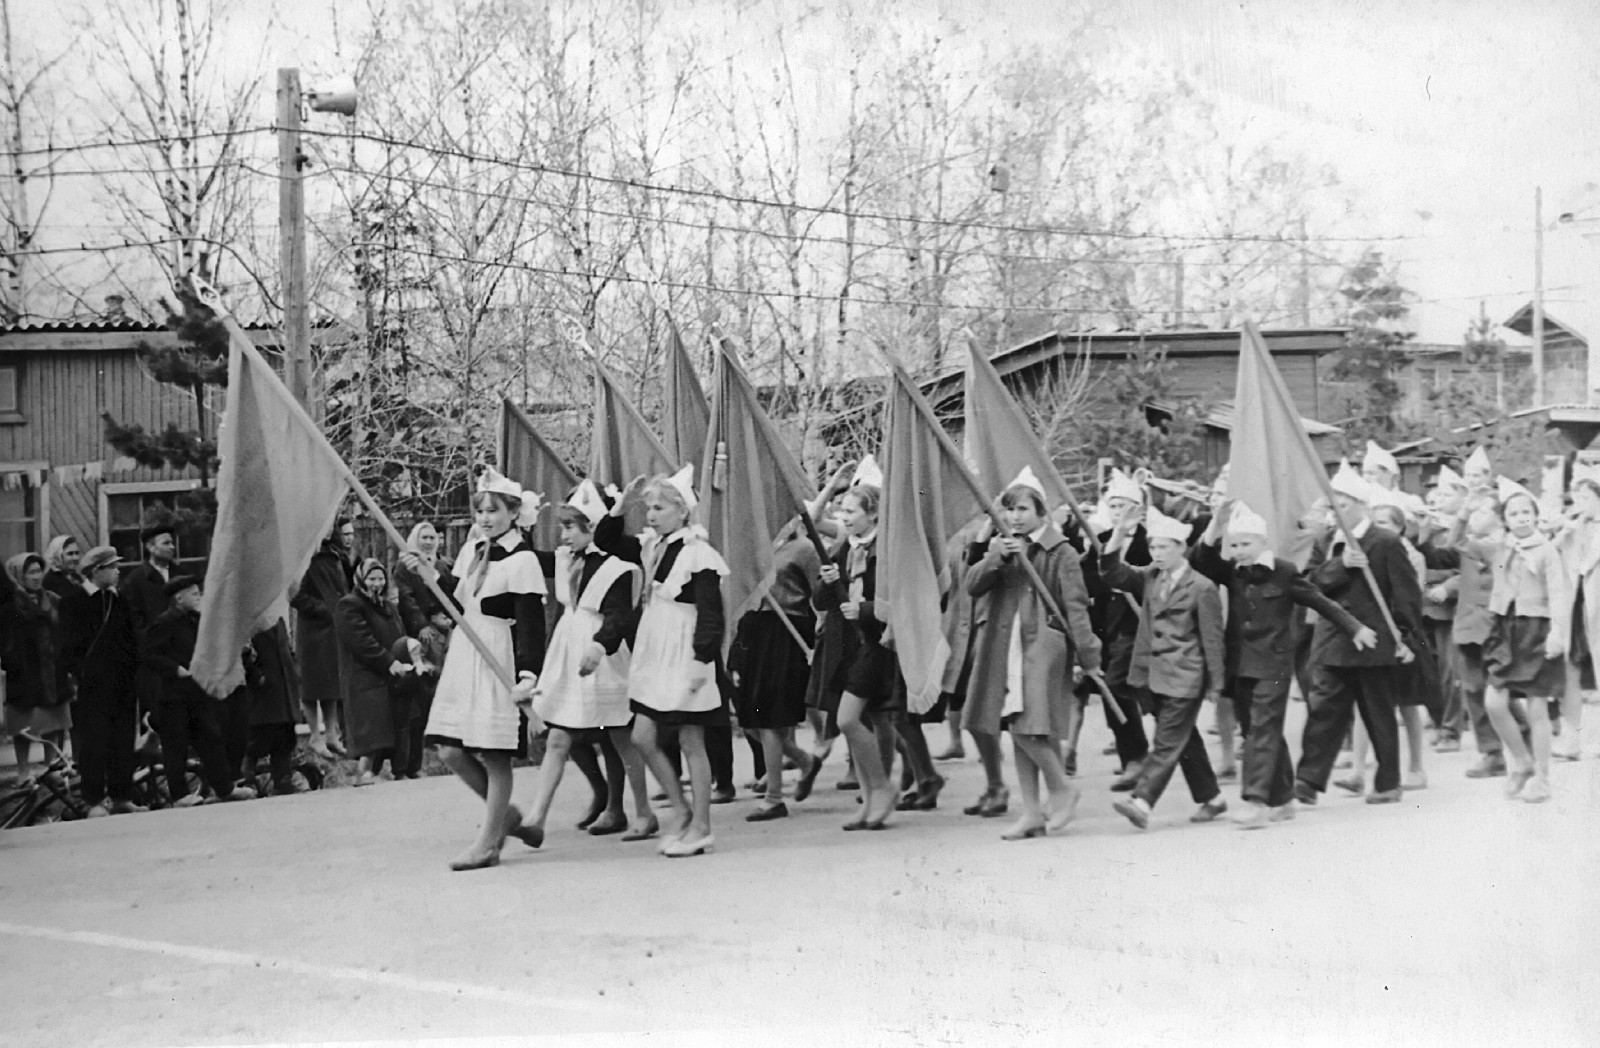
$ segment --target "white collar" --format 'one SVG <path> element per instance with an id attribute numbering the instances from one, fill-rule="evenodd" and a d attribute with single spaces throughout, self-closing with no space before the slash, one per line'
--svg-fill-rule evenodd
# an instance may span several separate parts
<path id="1" fill-rule="evenodd" d="M 861 536 L 848 536 L 848 542 L 852 547 L 859 548 L 868 545 L 875 540 L 876 534 L 876 526 L 871 531 Z"/>
<path id="2" fill-rule="evenodd" d="M 675 542 L 683 542 L 692 534 L 692 530 L 690 526 L 686 524 L 668 535 L 660 541 L 665 545 Z"/>
<path id="3" fill-rule="evenodd" d="M 1180 560 L 1175 567 L 1169 570 L 1162 570 L 1158 569 L 1160 575 L 1166 579 L 1169 584 L 1174 584 L 1180 581 L 1187 575 L 1189 568 L 1187 560 Z"/>
<path id="4" fill-rule="evenodd" d="M 1275 566 L 1276 557 L 1274 551 L 1269 549 L 1263 552 L 1246 566 L 1258 566 L 1272 568 Z"/>
<path id="5" fill-rule="evenodd" d="M 1537 529 L 1525 538 L 1518 538 L 1507 531 L 1507 544 L 1509 548 L 1524 551 L 1533 549 L 1548 543 L 1548 538 Z"/>
<path id="6" fill-rule="evenodd" d="M 497 538 L 485 541 L 491 542 L 507 550 L 513 550 L 521 540 L 521 535 L 515 524 Z"/>
<path id="7" fill-rule="evenodd" d="M 1038 528 L 1028 536 L 1029 541 L 1035 544 L 1039 543 L 1041 537 L 1047 529 L 1049 525 L 1048 519 Z"/>

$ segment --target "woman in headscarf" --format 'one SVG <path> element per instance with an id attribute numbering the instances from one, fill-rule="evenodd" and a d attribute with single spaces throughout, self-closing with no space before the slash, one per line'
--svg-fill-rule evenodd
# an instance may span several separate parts
<path id="1" fill-rule="evenodd" d="M 84 580 L 77 566 L 82 552 L 76 539 L 68 535 L 60 535 L 51 540 L 47 547 L 44 558 L 47 568 L 43 582 L 44 588 L 63 600 L 73 591 L 82 587 Z"/>
<path id="2" fill-rule="evenodd" d="M 369 558 L 361 563 L 356 576 L 356 588 L 337 602 L 334 623 L 339 642 L 341 683 L 346 700 L 347 751 L 361 762 L 355 786 L 371 785 L 377 781 L 377 772 L 386 756 L 395 774 L 403 774 L 408 762 L 409 696 L 393 686 L 398 679 L 412 672 L 411 665 L 392 656 L 393 645 L 405 635 L 398 608 L 390 597 L 388 571 L 380 561 Z"/>
<path id="3" fill-rule="evenodd" d="M 71 688 L 63 660 L 56 658 L 60 637 L 59 597 L 44 588 L 45 560 L 36 553 L 26 552 L 7 559 L 4 572 L 16 590 L 0 612 L 0 635 L 4 646 L 0 656 L 6 675 L 6 695 L 3 711 L 4 731 L 12 735 L 19 783 L 29 780 L 31 742 L 19 733 L 29 731 L 63 747 L 71 722 L 70 710 Z"/>
<path id="4" fill-rule="evenodd" d="M 444 611 L 443 605 L 428 586 L 421 572 L 401 561 L 394 568 L 394 582 L 398 592 L 400 609 L 407 635 L 417 638 L 437 613 Z M 435 572 L 440 591 L 448 595 L 454 591 L 456 580 L 448 568 L 440 563 L 441 538 L 436 528 L 429 522 L 423 521 L 414 526 L 407 539 L 407 548 L 415 553 L 419 566 Z"/>

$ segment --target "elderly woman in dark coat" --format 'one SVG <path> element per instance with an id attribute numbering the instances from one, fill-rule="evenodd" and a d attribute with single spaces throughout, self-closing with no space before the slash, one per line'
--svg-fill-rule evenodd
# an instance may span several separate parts
<path id="1" fill-rule="evenodd" d="M 963 722 L 968 731 L 996 734 L 1005 727 L 1012 735 L 1023 810 L 1020 820 L 1001 836 L 1016 841 L 1064 829 L 1073 817 L 1080 793 L 1066 775 L 1058 745 L 1073 721 L 1072 666 L 1074 659 L 1087 674 L 1099 674 L 1101 648 L 1089 625 L 1089 601 L 1077 554 L 1048 518 L 1043 487 L 1029 468 L 1001 494 L 1001 515 L 1010 533 L 995 536 L 967 572 L 966 585 L 973 598 L 973 662 Z M 1031 563 L 1067 622 L 1056 623 L 1022 565 L 1023 557 Z M 1041 802 L 1038 779 L 1042 776 L 1049 798 L 1049 822 Z"/>
<path id="2" fill-rule="evenodd" d="M 4 730 L 13 736 L 18 782 L 29 779 L 30 741 L 18 733 L 27 730 L 61 747 L 71 726 L 70 708 L 71 688 L 64 661 L 57 658 L 60 629 L 59 599 L 42 586 L 47 565 L 37 553 L 26 552 L 7 559 L 4 572 L 15 590 L 0 609 L 0 660 L 6 672 Z"/>
<path id="3" fill-rule="evenodd" d="M 69 535 L 61 535 L 52 539 L 48 545 L 44 557 L 47 568 L 43 583 L 44 587 L 62 600 L 76 589 L 82 589 L 84 578 L 77 568 L 81 555 L 81 549 L 76 539 Z"/>
<path id="4" fill-rule="evenodd" d="M 376 781 L 376 773 L 386 756 L 397 774 L 406 768 L 409 758 L 409 697 L 391 685 L 412 670 L 410 664 L 393 658 L 392 647 L 406 634 L 397 605 L 390 597 L 388 572 L 381 562 L 370 558 L 362 562 L 357 573 L 355 590 L 337 601 L 334 619 L 339 645 L 340 676 L 346 700 L 347 746 L 349 754 L 360 758 L 360 771 L 354 785 L 370 785 Z"/>
<path id="5" fill-rule="evenodd" d="M 336 520 L 331 534 L 314 555 L 291 603 L 296 612 L 295 639 L 298 648 L 303 709 L 310 732 L 310 747 L 325 759 L 346 754 L 340 735 L 340 709 L 342 702 L 339 645 L 334 626 L 334 609 L 338 601 L 352 590 L 352 567 L 349 560 L 354 541 L 354 527 L 348 520 Z"/>

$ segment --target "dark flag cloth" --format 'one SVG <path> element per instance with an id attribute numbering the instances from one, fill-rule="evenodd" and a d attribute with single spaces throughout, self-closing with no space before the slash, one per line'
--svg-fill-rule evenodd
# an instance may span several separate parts
<path id="1" fill-rule="evenodd" d="M 1309 558 L 1312 534 L 1299 528 L 1299 522 L 1314 502 L 1324 496 L 1326 471 L 1306 432 L 1300 415 L 1257 327 L 1247 320 L 1242 329 L 1227 487 L 1228 497 L 1242 502 L 1267 521 L 1273 551 L 1303 568 Z"/>
<path id="2" fill-rule="evenodd" d="M 1073 500 L 1071 491 L 1027 419 L 1021 407 L 1005 387 L 992 362 L 972 345 L 967 375 L 964 408 L 964 442 L 966 459 L 985 492 L 997 495 L 1014 480 L 1025 466 L 1031 466 L 1045 489 L 1051 506 L 1058 507 Z"/>
<path id="3" fill-rule="evenodd" d="M 254 636 L 287 615 L 287 592 L 301 579 L 350 490 L 347 468 L 311 419 L 232 318 L 223 317 L 230 337 L 229 382 L 219 440 L 217 513 L 197 641 L 190 668 L 196 683 L 213 697 L 226 698 L 246 682 L 242 652 Z"/>
<path id="4" fill-rule="evenodd" d="M 669 334 L 666 358 L 667 378 L 667 396 L 665 402 L 665 434 L 669 448 L 674 452 L 675 468 L 688 463 L 700 463 L 704 459 L 711 414 L 710 405 L 676 327 L 669 319 Z"/>
<path id="5" fill-rule="evenodd" d="M 895 649 L 907 689 L 908 708 L 914 713 L 924 713 L 935 705 L 950 649 L 943 632 L 940 602 L 942 572 L 946 570 L 945 545 L 951 535 L 983 509 L 964 478 L 966 464 L 911 378 L 897 364 L 893 370 L 886 407 L 882 465 L 885 481 L 879 525 L 879 596 L 887 605 L 887 643 Z"/>
<path id="6" fill-rule="evenodd" d="M 756 391 L 725 341 L 721 341 L 717 355 L 706 454 L 700 476 L 701 514 L 711 542 L 730 567 L 724 583 L 724 595 L 730 623 L 759 605 L 773 570 L 775 536 L 799 514 L 802 503 L 817 494 L 800 464 L 757 399 Z"/>
<path id="7" fill-rule="evenodd" d="M 523 488 L 540 493 L 547 504 L 533 530 L 534 544 L 537 549 L 553 549 L 559 542 L 559 521 L 556 513 L 547 507 L 559 505 L 577 485 L 579 478 L 556 452 L 544 441 L 527 415 L 508 399 L 503 399 L 499 426 L 497 467 L 502 474 L 519 483 Z"/>

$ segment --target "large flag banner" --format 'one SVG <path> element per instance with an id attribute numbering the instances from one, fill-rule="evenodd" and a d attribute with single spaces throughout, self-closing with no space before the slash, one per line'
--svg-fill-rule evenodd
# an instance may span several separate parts
<path id="1" fill-rule="evenodd" d="M 245 683 L 242 652 L 255 633 L 270 627 L 287 612 L 286 593 L 302 578 L 312 556 L 328 532 L 350 487 L 346 465 L 235 322 L 225 318 L 231 341 L 227 398 L 219 436 L 218 506 L 211 557 L 202 602 L 198 640 L 190 668 L 196 683 L 217 698 L 225 697 Z"/>
<path id="2" fill-rule="evenodd" d="M 677 465 L 701 462 L 705 454 L 711 410 L 692 363 L 675 327 L 669 320 L 669 336 L 666 358 L 667 380 L 665 410 L 666 434 Z"/>
<path id="3" fill-rule="evenodd" d="M 945 568 L 945 544 L 956 531 L 983 509 L 964 478 L 965 463 L 911 378 L 896 364 L 886 406 L 884 444 L 882 462 L 885 484 L 879 522 L 877 596 L 887 604 L 888 642 L 894 647 L 907 687 L 908 706 L 914 713 L 924 713 L 936 703 L 950 650 L 942 628 L 940 575 Z"/>
<path id="4" fill-rule="evenodd" d="M 771 580 L 775 536 L 799 513 L 802 503 L 816 494 L 799 461 L 783 441 L 780 432 L 758 402 L 756 391 L 725 341 L 719 343 L 706 454 L 699 482 L 702 519 L 713 545 L 731 568 L 723 586 L 730 625 L 758 604 Z"/>
<path id="5" fill-rule="evenodd" d="M 599 484 L 612 483 L 623 486 L 640 474 L 651 475 L 676 472 L 680 465 L 651 429 L 630 399 L 603 365 L 596 360 L 594 364 L 596 394 L 590 462 L 588 476 Z"/>
<path id="6" fill-rule="evenodd" d="M 997 495 L 1027 466 L 1031 466 L 1046 490 L 1050 504 L 1055 507 L 1072 501 L 1072 494 L 1028 420 L 1021 407 L 1005 387 L 994 365 L 975 345 L 971 345 L 964 406 L 964 448 L 967 461 L 985 491 Z"/>
<path id="7" fill-rule="evenodd" d="M 559 505 L 580 480 L 561 457 L 543 440 L 526 414 L 508 399 L 503 399 L 499 426 L 497 467 L 501 473 L 530 490 L 540 493 L 549 505 Z M 553 549 L 559 542 L 559 522 L 556 513 L 548 511 L 542 513 L 533 531 L 536 548 Z"/>
<path id="8" fill-rule="evenodd" d="M 1247 320 L 1242 329 L 1227 487 L 1229 498 L 1241 501 L 1268 521 L 1272 546 L 1277 555 L 1304 567 L 1310 552 L 1312 534 L 1299 529 L 1299 522 L 1313 503 L 1324 495 L 1326 472 L 1303 426 L 1302 419 L 1257 327 Z"/>

